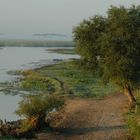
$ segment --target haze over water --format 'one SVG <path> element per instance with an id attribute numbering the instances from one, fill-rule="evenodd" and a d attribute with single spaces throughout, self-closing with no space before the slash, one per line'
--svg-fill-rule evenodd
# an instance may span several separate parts
<path id="1" fill-rule="evenodd" d="M 22 34 L 51 33 L 64 34 L 68 36 L 72 36 L 72 31 L 73 27 L 80 23 L 83 19 L 88 19 L 88 18 L 97 14 L 104 15 L 106 15 L 107 10 L 110 6 L 111 5 L 118 6 L 123 5 L 127 7 L 132 5 L 133 4 L 139 4 L 140 2 L 139 0 L 0 0 L 0 33 L 13 34 Z"/>

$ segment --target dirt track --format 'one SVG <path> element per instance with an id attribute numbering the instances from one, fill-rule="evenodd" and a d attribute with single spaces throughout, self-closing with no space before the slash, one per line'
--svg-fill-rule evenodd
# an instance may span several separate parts
<path id="1" fill-rule="evenodd" d="M 58 127 L 59 128 L 57 133 L 53 134 L 40 133 L 38 136 L 38 139 L 43 140 L 125 140 L 122 138 L 127 135 L 127 131 L 124 120 L 124 116 L 123 116 L 128 110 L 128 101 L 126 97 L 122 94 L 117 94 L 105 98 L 101 100 L 87 99 L 75 99 L 67 101 L 65 117 L 62 122 Z"/>

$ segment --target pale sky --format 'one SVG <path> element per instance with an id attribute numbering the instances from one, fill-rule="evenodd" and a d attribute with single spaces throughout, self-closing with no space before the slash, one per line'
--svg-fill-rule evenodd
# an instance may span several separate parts
<path id="1" fill-rule="evenodd" d="M 71 35 L 72 30 L 73 26 L 75 26 L 84 19 L 87 19 L 92 16 L 96 14 L 106 15 L 105 14 L 110 5 L 114 5 L 116 6 L 123 5 L 128 7 L 129 6 L 133 4 L 140 4 L 140 0 L 0 0 L 0 33 L 27 33 L 31 34 L 36 33 L 60 33 L 68 35 Z"/>

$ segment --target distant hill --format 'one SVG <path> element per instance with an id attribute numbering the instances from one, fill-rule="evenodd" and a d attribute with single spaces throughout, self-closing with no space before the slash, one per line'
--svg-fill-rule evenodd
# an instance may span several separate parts
<path id="1" fill-rule="evenodd" d="M 7 34 L 1 33 L 0 36 L 0 40 L 37 40 L 41 41 L 39 40 L 51 41 L 49 40 L 54 41 L 72 41 L 72 37 L 64 34 L 49 33 L 44 33 L 30 34 Z"/>
<path id="2" fill-rule="evenodd" d="M 59 34 L 51 33 L 47 33 L 45 34 L 34 34 L 35 36 L 39 36 L 52 37 L 68 37 L 64 34 Z"/>
<path id="3" fill-rule="evenodd" d="M 7 46 L 19 46 L 20 48 L 20 46 L 24 47 L 22 46 L 27 47 L 74 47 L 74 43 L 71 41 L 52 41 L 38 40 L 0 40 L 0 45 L 1 47 L 4 46 L 2 47 Z"/>
<path id="4" fill-rule="evenodd" d="M 46 47 L 73 47 L 74 45 L 73 40 L 72 42 L 72 37 L 68 37 L 67 35 L 63 34 L 50 33 L 40 34 L 41 33 L 37 34 L 10 34 L 0 33 L 0 46 L 23 46 L 28 47 L 26 46 L 39 47 L 39 46 Z"/>

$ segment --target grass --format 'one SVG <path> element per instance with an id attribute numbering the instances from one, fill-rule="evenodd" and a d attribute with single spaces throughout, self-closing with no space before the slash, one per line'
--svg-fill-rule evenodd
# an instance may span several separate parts
<path id="1" fill-rule="evenodd" d="M 48 92 L 51 88 L 51 91 L 55 91 L 67 95 L 79 97 L 88 97 L 101 98 L 111 93 L 114 93 L 118 91 L 117 87 L 113 84 L 109 83 L 105 85 L 100 78 L 96 74 L 92 74 L 91 71 L 89 71 L 79 68 L 80 67 L 75 64 L 79 63 L 79 60 L 70 60 L 72 61 L 63 62 L 56 64 L 48 66 L 44 66 L 44 67 L 33 70 L 18 71 L 11 74 L 21 74 L 25 77 L 21 79 L 20 83 L 17 83 L 14 87 L 10 87 L 8 91 L 9 94 L 9 90 L 16 94 L 19 93 L 23 93 L 23 91 L 26 91 L 30 93 L 41 93 Z M 14 91 L 18 91 L 19 92 L 14 92 Z"/>
<path id="2" fill-rule="evenodd" d="M 43 93 L 46 92 L 50 93 L 53 92 L 57 92 L 61 91 L 61 87 L 59 82 L 56 80 L 46 76 L 44 76 L 40 74 L 30 70 L 26 70 L 28 71 L 23 71 L 22 73 L 25 77 L 21 80 L 20 85 L 20 89 L 27 90 L 25 91 L 30 91 L 34 93 L 43 92 Z"/>
<path id="3" fill-rule="evenodd" d="M 78 68 L 72 61 L 68 62 L 64 62 L 50 66 L 47 66 L 36 70 L 38 73 L 46 77 L 46 76 L 51 78 L 53 79 L 57 79 L 62 82 L 61 85 L 64 89 L 69 90 L 71 94 L 75 96 L 86 97 L 93 97 L 98 98 L 103 97 L 114 91 L 114 92 L 118 89 L 111 83 L 109 83 L 106 85 L 105 86 L 99 78 L 99 77 L 92 74 L 90 73 L 92 72 L 86 72 Z"/>
<path id="4" fill-rule="evenodd" d="M 128 129 L 130 133 L 134 139 L 132 140 L 140 140 L 140 92 L 138 89 L 135 93 L 136 99 L 136 104 L 135 111 L 131 112 L 129 112 L 126 116 L 126 118 Z"/>
<path id="5" fill-rule="evenodd" d="M 128 129 L 130 133 L 134 139 L 135 140 L 140 140 L 140 132 L 139 134 L 140 130 L 140 125 L 138 121 L 138 118 L 140 118 L 140 116 L 133 113 L 129 113 L 128 115 L 127 113 L 127 123 Z"/>

